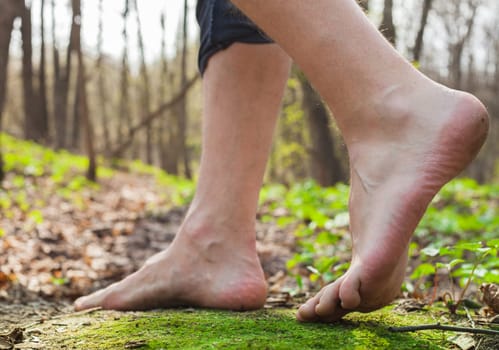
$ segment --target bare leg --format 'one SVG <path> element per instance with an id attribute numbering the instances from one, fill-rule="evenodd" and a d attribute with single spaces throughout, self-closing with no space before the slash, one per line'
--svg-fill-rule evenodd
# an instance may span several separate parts
<path id="1" fill-rule="evenodd" d="M 269 151 L 273 132 L 290 66 L 289 57 L 275 44 L 257 45 L 235 44 L 211 58 L 203 80 L 204 108 L 203 152 L 197 192 L 184 222 L 171 246 L 166 250 L 152 257 L 140 270 L 121 281 L 91 295 L 78 299 L 75 303 L 76 310 L 100 306 L 108 309 L 131 310 L 183 305 L 243 310 L 259 308 L 264 304 L 266 297 L 266 282 L 256 253 L 254 223 L 258 196 Z"/>
<path id="2" fill-rule="evenodd" d="M 449 89 L 430 80 L 415 69 L 391 47 L 368 20 L 353 0 L 316 0 L 312 1 L 292 0 L 232 0 L 235 4 L 269 34 L 304 70 L 331 108 L 348 147 L 351 167 L 350 220 L 353 242 L 352 266 L 340 279 L 327 286 L 300 308 L 297 319 L 305 321 L 334 321 L 351 311 L 367 312 L 386 305 L 398 294 L 406 269 L 408 243 L 429 202 L 443 185 L 463 170 L 474 157 L 485 140 L 488 128 L 488 116 L 484 107 L 476 98 L 466 93 Z"/>

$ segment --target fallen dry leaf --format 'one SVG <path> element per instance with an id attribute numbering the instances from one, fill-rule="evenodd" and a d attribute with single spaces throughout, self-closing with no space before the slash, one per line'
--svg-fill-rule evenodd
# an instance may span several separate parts
<path id="1" fill-rule="evenodd" d="M 499 286 L 495 284 L 483 284 L 480 288 L 483 294 L 483 299 L 484 303 L 488 305 L 495 313 L 499 313 Z"/>
<path id="2" fill-rule="evenodd" d="M 23 331 L 21 328 L 14 328 L 10 333 L 2 335 L 0 335 L 0 349 L 7 349 L 5 350 L 13 349 L 15 344 L 18 344 L 22 342 L 24 338 Z"/>

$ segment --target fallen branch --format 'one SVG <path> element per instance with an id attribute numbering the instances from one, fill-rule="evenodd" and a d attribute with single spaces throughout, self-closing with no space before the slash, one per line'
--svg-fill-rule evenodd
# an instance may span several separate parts
<path id="1" fill-rule="evenodd" d="M 499 331 L 490 329 L 473 328 L 465 327 L 452 326 L 442 325 L 439 323 L 435 324 L 423 325 L 400 327 L 389 327 L 388 329 L 392 332 L 411 332 L 423 330 L 440 330 L 457 332 L 461 332 L 477 334 L 495 335 L 495 336 L 499 335 Z"/>
<path id="2" fill-rule="evenodd" d="M 165 103 L 158 107 L 155 111 L 150 113 L 142 118 L 140 122 L 136 125 L 130 128 L 128 132 L 128 139 L 114 148 L 109 154 L 113 157 L 118 157 L 132 144 L 133 138 L 137 132 L 143 128 L 148 126 L 152 121 L 159 117 L 167 110 L 173 107 L 184 98 L 184 97 L 190 89 L 199 78 L 199 74 L 197 74 L 188 81 L 181 91 L 176 94 L 171 100 Z"/>

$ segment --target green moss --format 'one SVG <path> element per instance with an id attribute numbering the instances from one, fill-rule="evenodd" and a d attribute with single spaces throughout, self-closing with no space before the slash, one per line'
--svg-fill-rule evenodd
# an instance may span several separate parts
<path id="1" fill-rule="evenodd" d="M 435 322 L 433 318 L 424 313 L 412 314 L 408 316 L 396 314 L 388 308 L 371 314 L 356 314 L 348 316 L 346 320 L 336 324 L 307 324 L 299 323 L 294 319 L 294 310 L 265 310 L 241 313 L 225 311 L 198 310 L 194 311 L 171 310 L 137 313 L 100 312 L 92 315 L 76 317 L 63 321 L 67 326 L 60 330 L 61 319 L 55 326 L 45 325 L 45 344 L 52 345 L 67 349 L 122 349 L 129 348 L 152 349 L 368 349 L 446 349 L 445 333 L 435 331 L 428 331 L 417 333 L 393 333 L 388 330 L 389 326 L 428 323 Z"/>

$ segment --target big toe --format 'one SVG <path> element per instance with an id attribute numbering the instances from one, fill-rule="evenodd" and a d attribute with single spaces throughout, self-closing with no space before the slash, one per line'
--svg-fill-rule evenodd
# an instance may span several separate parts
<path id="1" fill-rule="evenodd" d="M 102 306 L 104 298 L 105 298 L 106 294 L 105 290 L 100 290 L 96 292 L 87 296 L 81 297 L 77 299 L 74 303 L 74 307 L 76 311 L 79 311 L 96 307 L 98 307 Z"/>
<path id="2" fill-rule="evenodd" d="M 97 307 L 101 307 L 104 309 L 123 309 L 123 293 L 118 293 L 122 288 L 123 281 L 113 284 L 103 289 L 97 291 L 87 296 L 82 297 L 77 299 L 74 303 L 75 311 L 83 310 Z"/>

